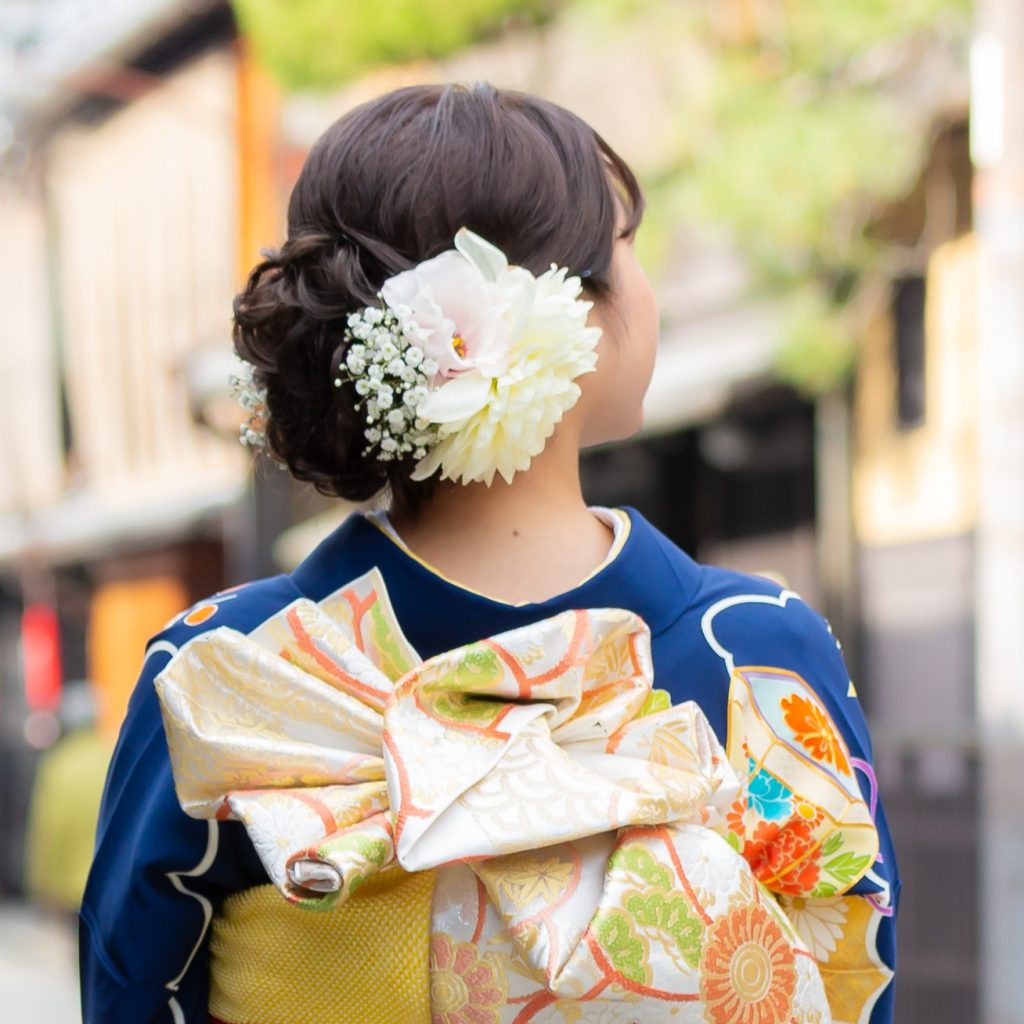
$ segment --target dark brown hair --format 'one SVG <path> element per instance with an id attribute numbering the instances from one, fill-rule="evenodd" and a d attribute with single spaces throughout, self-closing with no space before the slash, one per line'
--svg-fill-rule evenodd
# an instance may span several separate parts
<path id="1" fill-rule="evenodd" d="M 411 461 L 383 462 L 364 454 L 363 423 L 351 384 L 337 389 L 332 383 L 344 354 L 342 336 L 347 314 L 364 305 L 377 305 L 376 293 L 386 279 L 452 247 L 455 232 L 464 225 L 499 247 L 511 262 L 540 274 L 554 263 L 582 276 L 587 298 L 602 299 L 611 293 L 610 267 L 617 222 L 616 193 L 625 215 L 622 237 L 635 233 L 644 210 L 644 198 L 632 170 L 587 123 L 561 106 L 528 94 L 479 83 L 407 86 L 360 105 L 333 123 L 311 148 L 290 197 L 286 241 L 278 250 L 265 250 L 233 304 L 236 354 L 254 366 L 256 381 L 267 388 L 269 450 L 299 479 L 311 482 L 319 492 L 361 502 L 390 486 L 393 506 L 409 511 L 429 496 L 437 481 L 410 482 Z"/>

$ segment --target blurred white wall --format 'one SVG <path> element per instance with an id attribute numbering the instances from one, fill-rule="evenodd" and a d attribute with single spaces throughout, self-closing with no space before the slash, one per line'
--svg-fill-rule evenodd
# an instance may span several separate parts
<path id="1" fill-rule="evenodd" d="M 0 189 L 0 299 L 2 311 L 0 318 L 0 512 L 26 514 L 56 500 L 61 490 L 63 476 L 56 357 L 53 345 L 46 281 L 45 224 L 42 206 L 32 192 L 7 188 Z"/>
<path id="2" fill-rule="evenodd" d="M 229 47 L 201 55 L 98 124 L 66 121 L 39 155 L 40 174 L 20 191 L 0 193 L 4 245 L 0 247 L 0 301 L 4 311 L 0 352 L 0 555 L 31 548 L 52 552 L 100 542 L 128 531 L 159 531 L 233 499 L 245 484 L 248 462 L 241 447 L 196 425 L 190 406 L 189 377 L 211 350 L 230 351 L 231 300 L 237 285 L 238 189 L 236 118 L 236 57 Z M 63 373 L 71 431 L 67 459 L 60 424 L 60 380 Z M 40 196 L 45 193 L 49 214 L 49 252 Z"/>

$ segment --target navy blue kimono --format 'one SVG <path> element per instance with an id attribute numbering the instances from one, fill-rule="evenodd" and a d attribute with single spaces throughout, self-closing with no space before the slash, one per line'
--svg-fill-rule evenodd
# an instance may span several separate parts
<path id="1" fill-rule="evenodd" d="M 871 895 L 881 914 L 873 945 L 882 968 L 895 966 L 895 919 L 900 883 L 889 831 L 875 788 L 868 731 L 838 645 L 825 619 L 795 595 L 769 580 L 696 563 L 635 511 L 627 508 L 629 527 L 617 554 L 580 586 L 543 602 L 514 606 L 473 592 L 436 574 L 367 517 L 353 514 L 294 571 L 216 595 L 180 616 L 151 640 L 109 770 L 98 827 L 96 850 L 80 916 L 80 964 L 84 1024 L 207 1024 L 209 924 L 223 898 L 243 888 L 267 884 L 267 876 L 240 822 L 195 820 L 182 811 L 177 801 L 154 679 L 178 648 L 202 631 L 225 625 L 247 634 L 284 606 L 302 597 L 317 601 L 375 567 L 381 572 L 399 623 L 410 642 L 423 658 L 575 608 L 622 607 L 640 615 L 651 629 L 656 686 L 669 692 L 674 702 L 697 701 L 724 743 L 730 670 L 741 665 L 771 666 L 798 673 L 815 689 L 844 737 L 880 834 L 880 858 L 851 891 Z M 889 1024 L 893 1016 L 893 982 L 888 982 L 863 1005 L 863 1024 Z"/>

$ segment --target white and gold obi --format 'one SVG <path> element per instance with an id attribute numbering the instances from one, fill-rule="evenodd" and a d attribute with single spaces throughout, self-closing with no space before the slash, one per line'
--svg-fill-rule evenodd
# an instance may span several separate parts
<path id="1" fill-rule="evenodd" d="M 428 1021 L 461 1024 L 664 1021 L 722 1024 L 823 1024 L 831 1019 L 832 978 L 859 969 L 838 956 L 819 964 L 785 908 L 815 892 L 844 893 L 867 871 L 877 854 L 878 835 L 852 774 L 843 772 L 840 735 L 831 765 L 801 753 L 776 710 L 780 701 L 800 701 L 828 725 L 828 711 L 801 677 L 771 669 L 737 669 L 731 682 L 727 745 L 723 747 L 696 703 L 671 706 L 653 685 L 649 630 L 637 615 L 617 608 L 573 611 L 421 661 L 403 636 L 376 570 L 318 603 L 298 599 L 247 636 L 223 627 L 198 636 L 181 649 L 157 678 L 179 800 L 189 815 L 242 820 L 273 884 L 229 896 L 214 923 L 211 944 L 211 1013 L 229 1024 Z M 785 786 L 794 808 L 792 821 L 772 821 L 747 794 L 767 778 Z"/>

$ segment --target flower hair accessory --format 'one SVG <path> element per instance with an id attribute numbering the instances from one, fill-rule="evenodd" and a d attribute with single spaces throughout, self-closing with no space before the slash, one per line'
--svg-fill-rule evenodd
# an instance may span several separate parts
<path id="1" fill-rule="evenodd" d="M 267 395 L 265 387 L 258 386 L 254 377 L 254 368 L 251 363 L 236 357 L 236 367 L 229 377 L 229 384 L 232 395 L 245 412 L 245 417 L 239 428 L 239 442 L 254 449 L 266 448 L 265 426 L 267 413 Z"/>
<path id="2" fill-rule="evenodd" d="M 343 336 L 343 355 L 333 383 L 338 387 L 352 383 L 365 421 L 365 454 L 386 462 L 409 457 L 417 459 L 411 479 L 424 480 L 439 471 L 442 479 L 491 484 L 496 473 L 509 483 L 517 471 L 525 471 L 581 393 L 575 378 L 596 369 L 596 346 L 602 329 L 585 324 L 592 302 L 580 299 L 581 278 L 552 263 L 550 269 L 537 277 L 522 266 L 511 265 L 502 251 L 464 226 L 455 234 L 454 247 L 386 280 L 377 295 L 381 306 L 366 306 L 348 316 Z M 242 429 L 242 441 L 256 447 L 264 442 L 265 394 L 255 387 L 251 373 L 236 386 L 237 398 L 250 415 Z"/>
<path id="3" fill-rule="evenodd" d="M 383 308 L 367 307 L 349 317 L 346 334 L 350 341 L 337 382 L 353 381 L 367 419 L 367 450 L 386 460 L 410 454 L 418 460 L 411 477 L 421 481 L 440 471 L 441 478 L 491 484 L 496 473 L 509 483 L 517 471 L 526 470 L 581 393 L 576 378 L 595 369 L 600 328 L 585 324 L 592 302 L 580 300 L 581 279 L 554 265 L 538 277 L 522 266 L 510 265 L 502 251 L 464 226 L 455 234 L 455 247 L 385 281 L 378 295 Z"/>
<path id="4" fill-rule="evenodd" d="M 418 408 L 429 395 L 429 383 L 438 370 L 437 362 L 427 357 L 417 343 L 413 325 L 388 308 L 365 307 L 362 311 L 349 315 L 345 335 L 348 345 L 340 374 L 333 382 L 339 388 L 348 380 L 353 382 L 368 424 L 363 434 L 369 443 L 364 455 L 375 450 L 377 459 L 389 461 L 411 454 L 419 460 L 426 456 L 428 446 L 436 442 L 436 432 L 428 421 L 418 414 Z"/>

